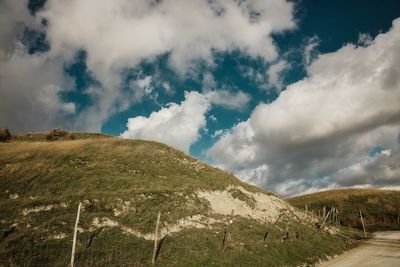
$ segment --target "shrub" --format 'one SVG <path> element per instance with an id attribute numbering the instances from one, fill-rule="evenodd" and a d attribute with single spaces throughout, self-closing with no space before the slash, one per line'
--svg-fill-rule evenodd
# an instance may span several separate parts
<path id="1" fill-rule="evenodd" d="M 76 135 L 73 133 L 69 132 L 67 136 L 66 135 L 66 139 L 71 140 L 75 140 L 76 139 Z"/>
<path id="2" fill-rule="evenodd" d="M 11 139 L 11 135 L 9 130 L 7 129 L 0 129 L 0 142 L 6 142 Z"/>
<path id="3" fill-rule="evenodd" d="M 46 135 L 46 139 L 47 141 L 51 141 L 56 140 L 61 138 L 65 138 L 69 133 L 63 129 L 59 128 L 54 129 L 50 130 L 48 134 Z"/>

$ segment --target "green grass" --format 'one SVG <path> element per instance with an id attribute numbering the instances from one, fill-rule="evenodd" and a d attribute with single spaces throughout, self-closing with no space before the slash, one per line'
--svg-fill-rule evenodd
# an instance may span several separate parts
<path id="1" fill-rule="evenodd" d="M 400 213 L 400 191 L 369 189 L 343 189 L 339 190 L 333 190 L 295 197 L 288 199 L 291 204 L 301 209 L 305 208 L 306 203 L 309 210 L 317 214 L 325 205 L 327 208 L 336 207 L 340 212 L 340 217 L 341 223 L 345 226 L 353 227 L 358 229 L 362 229 L 362 225 L 360 220 L 359 211 L 362 211 L 364 218 L 366 227 L 368 231 L 387 230 L 400 230 L 400 225 L 397 220 Z"/>
<path id="2" fill-rule="evenodd" d="M 158 212 L 162 211 L 161 227 L 174 223 L 181 218 L 198 214 L 222 220 L 226 217 L 210 214 L 209 203 L 194 194 L 199 190 L 222 190 L 230 186 L 241 186 L 251 192 L 269 193 L 240 181 L 230 174 L 205 164 L 181 152 L 159 143 L 139 140 L 125 140 L 105 136 L 77 133 L 74 140 L 60 140 L 48 142 L 43 139 L 44 133 L 14 137 L 9 143 L 0 143 L 0 266 L 67 266 L 69 261 L 76 210 L 79 202 L 84 203 L 79 226 L 84 230 L 78 234 L 76 266 L 149 266 L 154 242 L 129 235 L 119 227 L 93 228 L 93 219 L 105 217 L 144 233 L 153 233 Z M 333 236 L 323 232 L 318 233 L 313 225 L 303 224 L 288 218 L 280 221 L 276 227 L 253 220 L 235 216 L 234 222 L 229 229 L 230 236 L 227 248 L 222 253 L 221 246 L 225 224 L 218 223 L 209 228 L 200 229 L 188 228 L 180 232 L 169 235 L 162 241 L 156 265 L 163 266 L 296 266 L 303 263 L 311 265 L 320 258 L 339 253 L 350 246 L 349 239 Z M 239 190 L 232 189 L 231 195 L 253 207 L 256 201 Z M 47 207 L 54 205 L 51 209 L 23 214 L 23 212 L 36 207 Z M 124 206 L 129 203 L 127 210 L 117 216 L 115 211 Z M 291 234 L 287 241 L 282 242 L 282 237 L 288 230 Z M 266 243 L 262 238 L 269 231 Z M 53 239 L 63 233 L 63 239 Z"/>
<path id="3" fill-rule="evenodd" d="M 284 223 L 278 224 L 278 228 L 272 228 L 268 225 L 255 223 L 251 220 L 243 218 L 236 218 L 229 229 L 229 237 L 226 249 L 222 251 L 221 247 L 225 225 L 221 224 L 214 226 L 212 230 L 208 229 L 186 229 L 173 235 L 168 236 L 162 241 L 157 259 L 157 265 L 163 266 L 297 266 L 304 263 L 311 266 L 320 259 L 326 259 L 328 255 L 339 254 L 350 246 L 344 239 L 319 232 L 305 225 L 296 223 Z M 91 233 L 87 232 L 78 235 L 78 241 L 76 257 L 77 266 L 146 266 L 150 265 L 153 247 L 153 242 L 126 235 L 116 227 L 100 229 Z M 1 247 L 1 256 L 4 264 L 6 259 L 17 266 L 26 266 L 28 258 L 30 262 L 27 266 L 64 266 L 68 264 L 71 246 L 72 232 L 72 227 L 67 226 L 70 233 L 66 239 L 60 240 L 49 240 L 40 237 L 45 236 L 49 225 L 41 230 L 26 231 L 22 234 L 16 233 L 7 239 L 6 247 Z M 291 233 L 287 241 L 281 241 L 287 230 Z M 262 240 L 266 230 L 269 231 L 266 241 Z M 67 221 L 72 225 L 72 215 Z"/>
<path id="4" fill-rule="evenodd" d="M 250 207 L 254 208 L 255 206 L 256 201 L 255 201 L 254 197 L 248 195 L 243 192 L 242 191 L 235 188 L 233 188 L 228 191 L 231 193 L 232 197 L 236 198 L 244 202 Z"/>

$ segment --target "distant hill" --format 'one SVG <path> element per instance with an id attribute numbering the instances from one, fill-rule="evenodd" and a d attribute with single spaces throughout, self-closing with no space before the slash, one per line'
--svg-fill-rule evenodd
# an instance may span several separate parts
<path id="1" fill-rule="evenodd" d="M 340 212 L 340 220 L 342 225 L 362 229 L 359 213 L 361 211 L 364 217 L 366 228 L 371 231 L 377 230 L 394 229 L 400 229 L 400 191 L 369 189 L 340 189 L 338 190 L 332 190 L 299 196 L 287 199 L 288 202 L 297 207 L 304 210 L 306 203 L 309 211 L 313 211 L 316 214 L 321 213 L 324 206 L 328 209 L 335 206 Z"/>
<path id="2" fill-rule="evenodd" d="M 65 266 L 69 265 L 74 227 L 78 203 L 82 203 L 77 239 L 76 266 L 148 266 L 151 262 L 157 213 L 161 212 L 160 236 L 161 241 L 157 254 L 157 266 L 297 266 L 304 263 L 312 264 L 328 255 L 337 254 L 349 247 L 351 238 L 331 229 L 319 230 L 315 228 L 315 219 L 296 209 L 272 194 L 240 181 L 230 174 L 201 162 L 181 152 L 160 143 L 137 140 L 128 140 L 95 134 L 61 132 L 57 131 L 16 135 L 8 142 L 0 144 L 0 266 Z"/>

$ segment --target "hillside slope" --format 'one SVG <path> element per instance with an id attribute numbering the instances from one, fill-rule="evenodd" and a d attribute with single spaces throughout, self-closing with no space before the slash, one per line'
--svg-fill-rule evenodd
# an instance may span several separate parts
<path id="1" fill-rule="evenodd" d="M 161 210 L 161 241 L 157 255 L 157 265 L 164 266 L 296 266 L 303 263 L 311 264 L 328 255 L 339 253 L 348 247 L 349 238 L 331 231 L 318 231 L 315 227 L 315 219 L 295 209 L 274 195 L 239 181 L 235 177 L 216 168 L 211 167 L 181 152 L 159 143 L 136 140 L 124 140 L 117 138 L 76 134 L 73 139 L 47 142 L 37 134 L 30 136 L 18 136 L 8 143 L 0 143 L 0 229 L 2 233 L 0 247 L 0 266 L 66 266 L 69 262 L 74 226 L 78 203 L 83 205 L 80 218 L 76 258 L 76 266 L 148 266 L 151 262 L 157 213 Z"/>
<path id="2" fill-rule="evenodd" d="M 362 229 L 359 213 L 361 211 L 364 217 L 366 227 L 369 231 L 392 229 L 400 229 L 400 191 L 369 189 L 341 189 L 337 190 L 332 190 L 305 195 L 287 199 L 288 202 L 297 207 L 304 210 L 307 203 L 308 209 L 316 214 L 320 213 L 324 206 L 329 209 L 333 207 L 337 208 L 340 212 L 340 220 L 342 225 Z"/>

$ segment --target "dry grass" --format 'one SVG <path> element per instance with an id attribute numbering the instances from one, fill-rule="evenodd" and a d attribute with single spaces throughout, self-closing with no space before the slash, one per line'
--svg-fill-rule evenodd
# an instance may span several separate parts
<path id="1" fill-rule="evenodd" d="M 325 206 L 328 208 L 335 207 L 339 209 L 341 213 L 341 222 L 345 225 L 358 228 L 362 228 L 358 216 L 360 209 L 365 217 L 368 230 L 400 229 L 400 225 L 397 221 L 400 213 L 400 191 L 392 190 L 368 189 L 359 189 L 353 188 L 349 189 L 330 190 L 301 196 L 290 198 L 288 200 L 291 204 L 303 210 L 306 203 L 309 209 L 317 213 Z"/>

